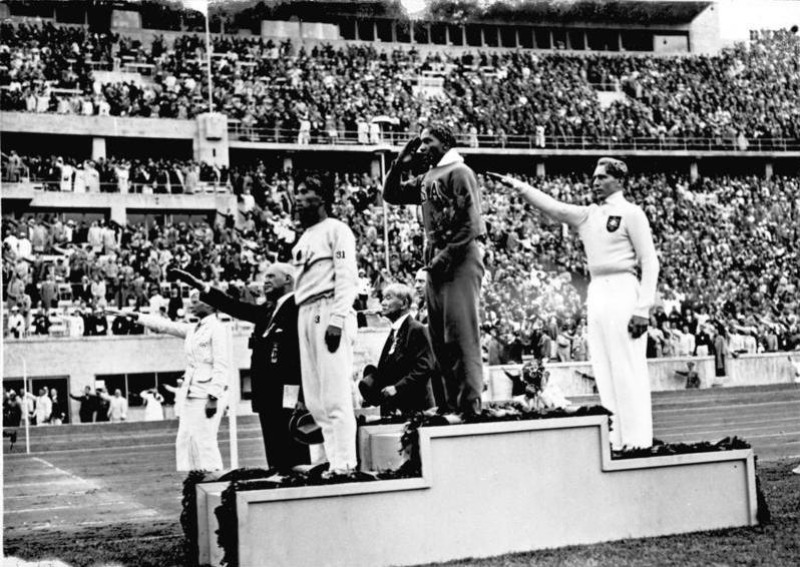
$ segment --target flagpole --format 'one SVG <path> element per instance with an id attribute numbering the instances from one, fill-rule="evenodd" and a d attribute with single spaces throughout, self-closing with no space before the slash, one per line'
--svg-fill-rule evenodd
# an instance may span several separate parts
<path id="1" fill-rule="evenodd" d="M 388 229 L 388 206 L 382 194 L 383 221 L 384 243 L 384 253 L 386 270 L 387 274 L 390 274 L 390 258 L 388 236 L 389 238 Z M 380 154 L 380 174 L 382 187 L 384 187 L 386 182 L 385 152 L 381 151 Z"/>
<path id="2" fill-rule="evenodd" d="M 213 102 L 213 93 L 212 72 L 211 57 L 212 57 L 210 36 L 209 13 L 208 8 L 204 14 L 205 22 L 205 38 L 206 42 L 207 64 L 208 92 L 209 113 L 214 111 Z"/>

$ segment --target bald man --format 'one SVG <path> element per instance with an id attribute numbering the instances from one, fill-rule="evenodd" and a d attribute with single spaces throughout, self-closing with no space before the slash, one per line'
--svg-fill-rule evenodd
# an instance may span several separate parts
<path id="1" fill-rule="evenodd" d="M 268 465 L 283 473 L 290 471 L 294 466 L 310 463 L 308 447 L 294 440 L 289 431 L 289 422 L 297 402 L 302 400 L 299 344 L 297 327 L 298 311 L 293 292 L 294 285 L 293 266 L 283 263 L 274 263 L 266 269 L 263 288 L 267 301 L 264 305 L 255 305 L 237 300 L 186 272 L 179 270 L 173 272 L 175 277 L 202 291 L 202 301 L 233 317 L 255 324 L 248 346 L 252 349 L 251 364 L 252 410 L 259 415 Z"/>
<path id="2" fill-rule="evenodd" d="M 614 426 L 610 434 L 612 449 L 652 446 L 652 414 L 650 388 L 646 356 L 646 333 L 650 310 L 654 302 L 659 266 L 649 223 L 642 209 L 624 198 L 623 191 L 628 170 L 625 162 L 612 158 L 601 158 L 594 169 L 592 186 L 595 203 L 589 206 L 578 206 L 560 202 L 532 186 L 508 176 L 490 173 L 492 178 L 517 190 L 523 199 L 553 219 L 568 225 L 579 234 L 586 251 L 591 280 L 588 292 L 588 337 L 590 356 L 601 403 L 614 414 Z M 637 268 L 641 268 L 641 277 L 637 278 Z"/>

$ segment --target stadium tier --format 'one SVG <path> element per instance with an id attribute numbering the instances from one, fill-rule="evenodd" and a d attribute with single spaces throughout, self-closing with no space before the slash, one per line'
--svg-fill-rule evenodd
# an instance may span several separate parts
<path id="1" fill-rule="evenodd" d="M 766 148 L 780 150 L 800 148 L 800 119 L 795 102 L 800 92 L 800 38 L 788 30 L 755 33 L 749 43 L 727 48 L 714 55 L 672 56 L 546 51 L 417 49 L 413 46 L 380 49 L 371 44 L 313 44 L 248 37 L 220 36 L 213 38 L 213 109 L 227 115 L 233 138 L 266 142 L 367 144 L 385 141 L 401 141 L 433 115 L 457 126 L 463 145 L 475 147 L 586 148 L 624 147 L 747 149 Z M 127 38 L 119 33 L 91 33 L 81 28 L 6 22 L 1 26 L 0 76 L 1 110 L 74 115 L 188 119 L 209 110 L 205 74 L 205 47 L 201 35 L 178 35 L 169 41 L 159 35 L 150 41 Z"/>

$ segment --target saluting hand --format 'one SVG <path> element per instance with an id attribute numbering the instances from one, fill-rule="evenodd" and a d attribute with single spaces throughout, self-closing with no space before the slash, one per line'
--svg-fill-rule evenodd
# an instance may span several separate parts
<path id="1" fill-rule="evenodd" d="M 401 151 L 397 159 L 398 164 L 406 165 L 410 163 L 414 155 L 421 145 L 421 140 L 418 135 L 409 140 Z"/>
<path id="2" fill-rule="evenodd" d="M 643 335 L 646 332 L 649 325 L 649 318 L 633 315 L 630 320 L 628 324 L 628 331 L 633 339 L 637 339 Z"/>
<path id="3" fill-rule="evenodd" d="M 329 325 L 326 330 L 325 337 L 325 342 L 330 353 L 336 352 L 339 346 L 341 341 L 342 329 L 339 327 L 333 325 Z"/>

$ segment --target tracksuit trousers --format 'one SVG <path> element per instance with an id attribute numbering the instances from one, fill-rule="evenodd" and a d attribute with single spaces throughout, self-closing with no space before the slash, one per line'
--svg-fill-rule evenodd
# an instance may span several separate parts
<path id="1" fill-rule="evenodd" d="M 335 352 L 330 352 L 325 342 L 325 334 L 330 321 L 332 298 L 323 298 L 299 306 L 298 326 L 303 392 L 306 407 L 322 430 L 324 441 L 323 446 L 332 471 L 341 472 L 356 468 L 357 463 L 356 448 L 356 425 L 353 401 L 353 350 L 357 330 L 355 313 L 351 312 L 346 318 L 339 346 Z"/>
<path id="2" fill-rule="evenodd" d="M 652 412 L 650 387 L 646 356 L 646 333 L 637 339 L 633 339 L 628 332 L 628 325 L 638 298 L 639 282 L 633 274 L 624 273 L 592 278 L 588 292 L 588 338 L 590 357 L 602 406 L 614 413 L 610 438 L 613 447 L 616 451 L 624 447 L 650 447 L 652 443 Z"/>
<path id="3" fill-rule="evenodd" d="M 446 398 L 447 411 L 455 411 L 468 414 L 480 412 L 483 381 L 482 351 L 480 341 L 479 306 L 481 285 L 484 269 L 480 249 L 474 240 L 468 247 L 465 255 L 449 275 L 429 275 L 426 293 L 428 306 L 428 323 L 432 348 L 442 374 Z"/>

